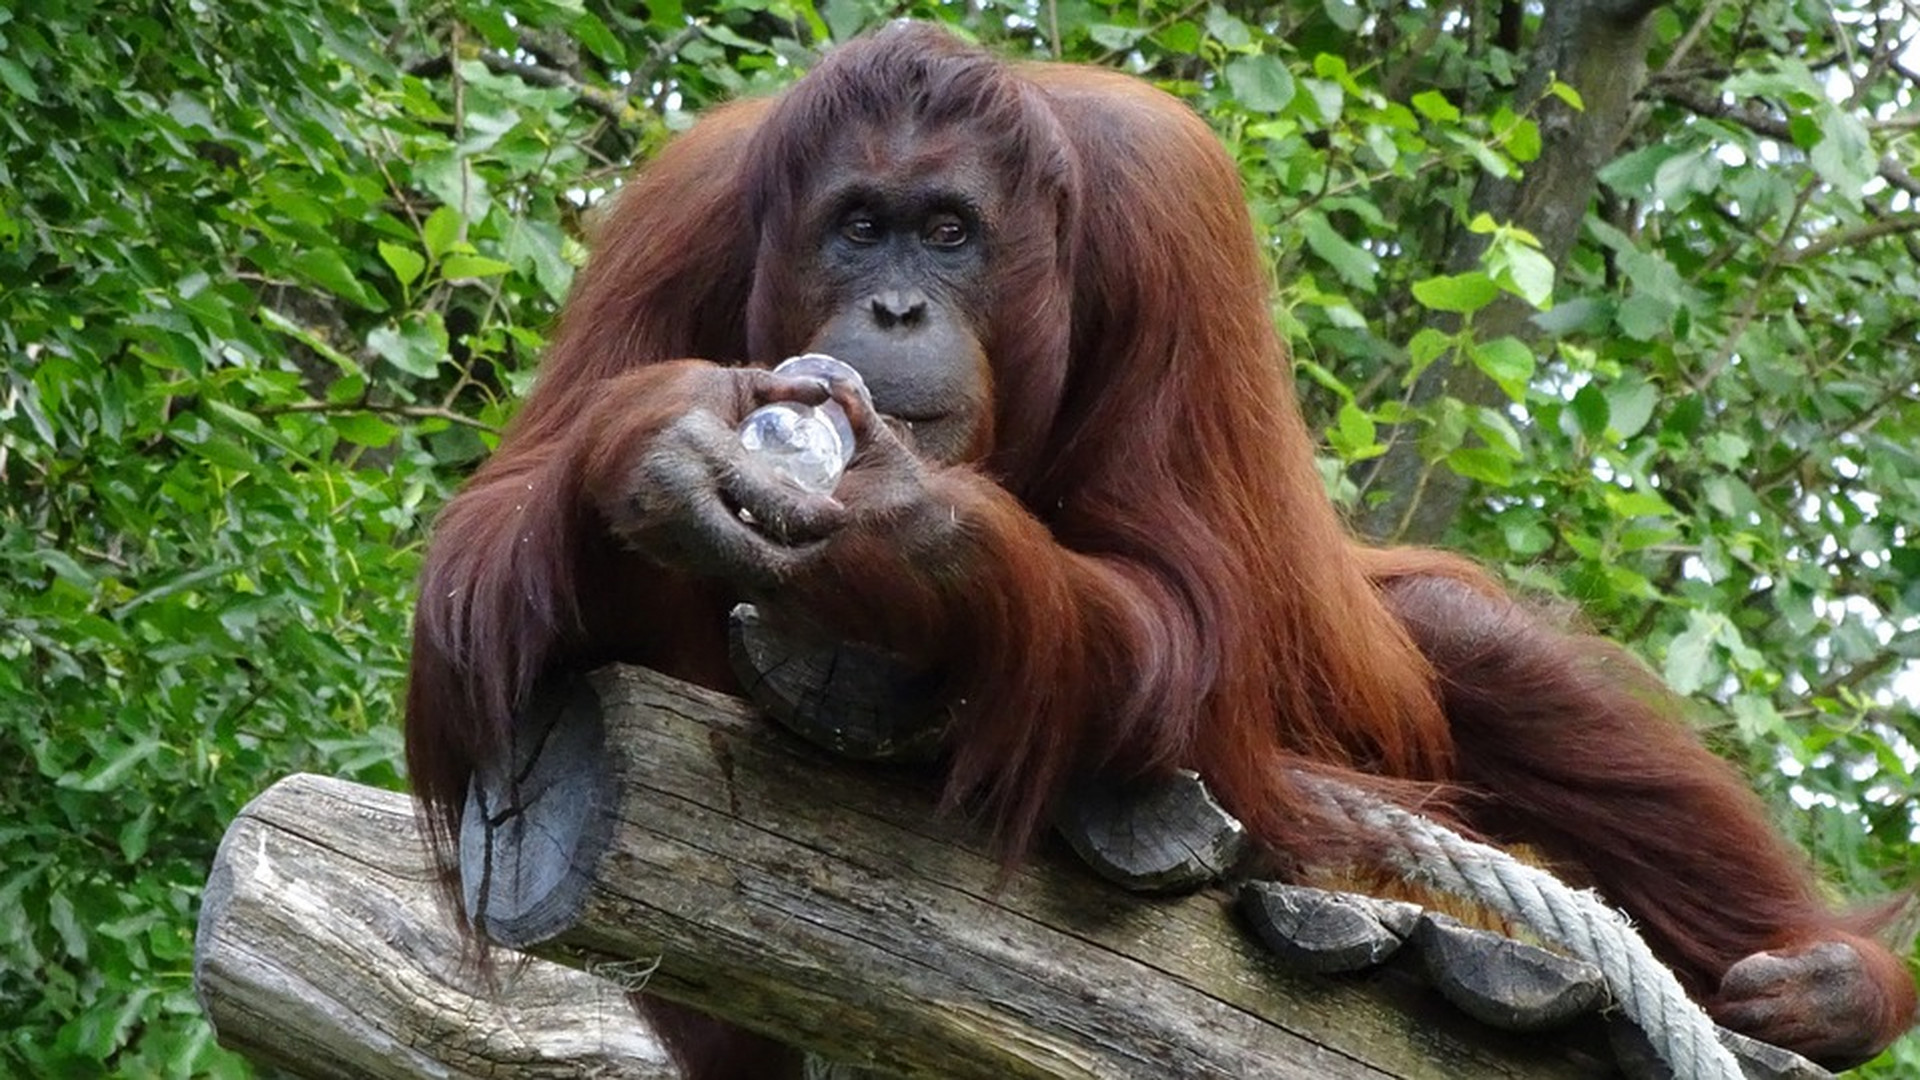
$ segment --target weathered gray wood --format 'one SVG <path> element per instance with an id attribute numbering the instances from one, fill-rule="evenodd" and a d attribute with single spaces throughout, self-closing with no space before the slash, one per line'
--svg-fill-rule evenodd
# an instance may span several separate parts
<path id="1" fill-rule="evenodd" d="M 461 897 L 468 920 L 486 939 L 511 947 L 547 938 L 566 926 L 583 901 L 594 862 L 605 843 L 611 816 L 611 777 L 607 769 L 598 702 L 590 687 L 578 681 L 542 690 L 515 728 L 512 761 L 475 775 L 463 814 L 460 838 Z"/>
<path id="2" fill-rule="evenodd" d="M 1248 882 L 1240 891 L 1240 909 L 1257 934 L 1284 964 L 1302 971 L 1327 974 L 1361 971 L 1377 967 L 1397 953 L 1413 933 L 1422 915 L 1422 908 L 1411 903 L 1264 881 Z"/>
<path id="3" fill-rule="evenodd" d="M 609 668 L 592 679 L 603 703 L 608 763 L 618 792 L 612 836 L 576 924 L 534 950 L 575 964 L 658 961 L 647 988 L 835 1059 L 911 1078 L 1218 1077 L 1314 1078 L 1599 1077 L 1611 1072 L 1597 1026 L 1586 1040 L 1519 1040 L 1468 1022 L 1407 976 L 1383 971 L 1363 983 L 1290 974 L 1240 928 L 1224 889 L 1170 901 L 1129 896 L 1052 854 L 1008 873 L 966 821 L 936 813 L 930 777 L 850 764 L 802 744 L 756 717 L 745 704 L 636 669 Z"/>
<path id="4" fill-rule="evenodd" d="M 1559 1027 L 1599 1009 L 1609 998 L 1601 973 L 1594 965 L 1494 932 L 1468 927 L 1449 917 L 1430 912 L 1422 916 L 1414 936 L 1430 980 L 1452 1002 L 1474 1018 L 1508 1030 L 1535 1031 Z"/>
<path id="5" fill-rule="evenodd" d="M 665 1080 L 677 1075 L 646 1028 L 636 1020 L 621 985 L 548 962 L 502 956 L 489 984 L 464 957 L 461 941 L 437 903 L 433 873 L 417 835 L 411 801 L 402 795 L 314 776 L 292 776 L 274 785 L 243 809 L 224 837 L 205 892 L 195 944 L 195 988 L 221 1044 L 289 1076 L 373 1080 L 431 1077 L 618 1077 Z"/>
<path id="6" fill-rule="evenodd" d="M 1129 890 L 1141 892 L 1174 892 L 1192 890 L 1226 877 L 1246 854 L 1249 844 L 1245 827 L 1216 801 L 1199 776 L 1189 770 L 1123 785 L 1100 781 L 1080 784 L 1065 797 L 1054 826 L 1095 872 Z"/>
<path id="7" fill-rule="evenodd" d="M 1747 1080 L 1834 1080 L 1834 1074 L 1800 1055 L 1721 1027 L 1718 1031 L 1718 1039 L 1733 1052 Z M 1660 1080 L 1673 1080 L 1671 1070 Z"/>
<path id="8" fill-rule="evenodd" d="M 878 1071 L 824 1061 L 812 1055 L 808 1055 L 804 1062 L 802 1080 L 894 1080 L 889 1075 Z"/>
<path id="9" fill-rule="evenodd" d="M 1415 978 L 1405 952 L 1358 979 L 1292 975 L 1236 924 L 1223 889 L 1175 901 L 1129 898 L 1056 855 L 1006 874 L 966 823 L 934 816 L 928 776 L 847 765 L 803 747 L 753 717 L 743 704 L 639 670 L 610 669 L 595 676 L 596 691 L 551 699 L 554 718 L 580 731 L 546 730 L 499 790 L 519 789 L 523 837 L 576 817 L 541 771 L 586 758 L 605 771 L 610 839 L 599 859 L 559 856 L 593 884 L 546 917 L 565 929 L 540 947 L 613 981 L 501 956 L 494 985 L 476 976 L 435 903 L 435 884 L 404 796 L 312 777 L 291 777 L 254 800 L 229 830 L 208 885 L 196 949 L 196 987 L 223 1043 L 294 1076 L 671 1076 L 662 1054 L 628 1010 L 622 990 L 644 987 L 731 1017 L 847 1065 L 812 1065 L 819 1078 L 958 1077 L 1594 1077 L 1615 1075 L 1608 1029 L 1591 1019 L 1549 1039 L 1510 1036 L 1467 1021 Z M 1729 1035 L 1754 1080 L 1818 1080 L 1826 1074 L 1785 1053 Z M 582 827 L 566 842 L 534 845 L 548 859 L 570 845 L 599 843 Z M 524 880 L 556 883 L 567 876 L 530 866 Z M 1643 1061 L 1634 1077 L 1664 1075 Z"/>
<path id="10" fill-rule="evenodd" d="M 729 622 L 730 661 L 750 700 L 790 731 L 840 757 L 861 761 L 929 762 L 938 756 L 948 717 L 937 701 L 938 680 L 896 656 L 856 643 L 811 641 L 772 627 L 752 603 L 735 606 Z M 1124 785 L 1091 779 L 1066 797 L 1054 825 L 1094 870 L 1122 887 L 1141 892 L 1177 892 L 1198 888 L 1227 876 L 1248 848 L 1245 828 L 1218 804 L 1197 774 L 1184 772 Z"/>
<path id="11" fill-rule="evenodd" d="M 1370 970 L 1395 957 L 1414 955 L 1421 971 L 1448 1000 L 1481 1021 L 1506 1030 L 1525 1031 L 1557 1028 L 1605 1006 L 1607 994 L 1598 971 L 1588 964 L 1492 932 L 1469 927 L 1406 902 L 1256 880 L 1241 888 L 1240 909 L 1258 937 L 1286 964 L 1300 970 L 1332 974 Z M 1721 1028 L 1717 1037 L 1733 1052 L 1747 1080 L 1833 1080 L 1832 1074 L 1797 1054 Z M 1607 1036 L 1621 1074 L 1631 1080 L 1676 1080 L 1671 1068 L 1657 1056 L 1645 1034 L 1621 1015 L 1606 1020 Z"/>
<path id="12" fill-rule="evenodd" d="M 776 721 L 815 745 L 856 761 L 929 762 L 938 755 L 948 716 L 937 700 L 938 680 L 887 653 L 860 644 L 805 641 L 771 627 L 753 604 L 740 604 L 732 610 L 729 626 L 730 663 L 750 699 Z"/>
<path id="13" fill-rule="evenodd" d="M 1717 1032 L 1718 1040 L 1732 1052 L 1746 1080 L 1835 1080 L 1834 1074 L 1798 1054 L 1748 1037 L 1720 1027 Z M 1644 1032 L 1623 1020 L 1610 1024 L 1609 1030 L 1622 1075 L 1629 1080 L 1676 1080 L 1673 1070 L 1655 1054 Z"/>

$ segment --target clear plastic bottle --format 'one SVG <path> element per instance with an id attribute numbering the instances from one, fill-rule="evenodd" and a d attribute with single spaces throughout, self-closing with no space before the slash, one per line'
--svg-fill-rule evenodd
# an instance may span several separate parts
<path id="1" fill-rule="evenodd" d="M 803 490 L 817 494 L 831 494 L 856 449 L 852 426 L 843 408 L 832 399 L 815 406 L 792 402 L 777 402 L 758 408 L 743 420 L 737 432 L 744 449 L 760 458 L 779 475 Z M 854 368 L 830 356 L 814 353 L 789 358 L 773 369 L 776 374 L 797 377 L 813 377 L 826 381 L 836 377 L 849 379 L 865 393 L 863 383 Z"/>

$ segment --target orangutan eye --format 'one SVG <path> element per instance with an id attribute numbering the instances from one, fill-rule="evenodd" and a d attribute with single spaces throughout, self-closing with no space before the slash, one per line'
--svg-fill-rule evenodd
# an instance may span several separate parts
<path id="1" fill-rule="evenodd" d="M 923 232 L 923 242 L 929 246 L 939 248 L 957 248 L 966 243 L 970 237 L 966 224 L 957 216 L 950 214 L 939 214 L 931 218 Z"/>
<path id="2" fill-rule="evenodd" d="M 879 224 L 872 216 L 862 213 L 856 213 L 846 218 L 841 227 L 841 232 L 844 238 L 856 244 L 868 245 L 878 243 L 882 238 L 882 231 Z"/>

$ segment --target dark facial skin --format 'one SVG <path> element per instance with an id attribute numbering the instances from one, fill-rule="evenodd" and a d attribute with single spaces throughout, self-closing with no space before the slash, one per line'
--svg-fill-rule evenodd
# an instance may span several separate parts
<path id="1" fill-rule="evenodd" d="M 991 381 L 979 328 L 987 325 L 991 299 L 992 219 L 997 192 L 968 153 L 946 150 L 949 140 L 872 140 L 829 159 L 846 163 L 820 179 L 806 208 L 798 282 L 822 320 L 805 347 L 839 358 L 861 372 L 879 412 L 907 428 L 912 446 L 923 457 L 951 463 L 984 454 L 991 439 Z M 898 142 L 913 149 L 896 155 L 888 144 Z"/>

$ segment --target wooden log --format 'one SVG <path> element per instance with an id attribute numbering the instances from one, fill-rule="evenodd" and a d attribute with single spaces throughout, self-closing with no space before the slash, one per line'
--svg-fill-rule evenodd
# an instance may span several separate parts
<path id="1" fill-rule="evenodd" d="M 1226 889 L 1175 899 L 1132 896 L 1101 881 L 1057 848 L 1007 872 L 970 823 L 937 812 L 927 771 L 845 763 L 760 720 L 744 703 L 637 669 L 611 667 L 591 678 L 600 708 L 562 707 L 554 722 L 588 729 L 531 736 L 511 774 L 536 777 L 542 749 L 560 750 L 607 772 L 612 818 L 605 832 L 574 827 L 570 796 L 542 782 L 520 807 L 505 789 L 490 798 L 497 819 L 526 818 L 518 834 L 542 836 L 535 857 L 567 865 L 501 875 L 499 867 L 530 856 L 499 828 L 466 848 L 486 852 L 486 887 L 471 894 L 476 913 L 546 911 L 559 924 L 549 936 L 515 943 L 576 966 L 637 962 L 653 969 L 647 989 L 790 1042 L 823 1057 L 909 1078 L 1242 1077 L 1310 1078 L 1600 1077 L 1612 1071 L 1601 1029 L 1546 1040 L 1511 1036 L 1472 1024 L 1400 966 L 1335 980 L 1286 971 L 1240 924 Z M 593 883 L 556 901 L 548 887 L 578 871 Z"/>
<path id="2" fill-rule="evenodd" d="M 937 675 L 913 668 L 897 656 L 854 642 L 820 642 L 786 634 L 769 624 L 754 604 L 739 604 L 730 612 L 728 658 L 750 701 L 795 734 L 841 757 L 863 761 L 926 762 L 937 757 L 948 716 L 935 697 L 941 685 Z"/>
<path id="3" fill-rule="evenodd" d="M 1415 933 L 1430 981 L 1454 1004 L 1481 1021 L 1512 1030 L 1539 1030 L 1560 1027 L 1597 1009 L 1609 999 L 1602 972 L 1593 965 L 1505 935 L 1466 926 L 1449 917 L 1431 912 L 1422 915 Z"/>
<path id="4" fill-rule="evenodd" d="M 1834 1074 L 1795 1053 L 1722 1028 L 1717 1031 L 1718 1040 L 1734 1052 L 1745 1080 L 1835 1080 Z M 1674 1071 L 1654 1054 L 1644 1032 L 1621 1019 L 1614 1022 L 1609 1028 L 1623 1077 L 1627 1080 L 1687 1080 L 1675 1076 Z"/>
<path id="5" fill-rule="evenodd" d="M 791 732 L 843 759 L 921 764 L 938 758 L 949 716 L 939 701 L 940 679 L 899 657 L 859 643 L 810 640 L 772 626 L 754 604 L 739 604 L 729 619 L 730 662 L 749 700 Z M 1196 772 L 1182 771 L 1118 786 L 1102 778 L 1090 778 L 1069 790 L 1055 813 L 1054 827 L 1092 869 L 1117 885 L 1138 892 L 1187 892 L 1229 877 L 1250 847 L 1245 827 L 1219 805 Z"/>
<path id="6" fill-rule="evenodd" d="M 1361 971 L 1380 965 L 1398 953 L 1421 921 L 1422 909 L 1410 903 L 1255 880 L 1241 889 L 1241 911 L 1258 936 L 1283 963 L 1303 971 L 1327 974 Z"/>
<path id="7" fill-rule="evenodd" d="M 429 1077 L 619 1077 L 664 1080 L 677 1076 L 659 1044 L 636 1018 L 619 983 L 545 961 L 502 955 L 484 976 L 440 905 L 433 872 L 415 829 L 412 801 L 403 795 L 315 776 L 295 775 L 275 784 L 244 808 L 224 836 L 203 899 L 195 945 L 195 988 L 221 1044 L 291 1077 L 375 1080 Z"/>
<path id="8" fill-rule="evenodd" d="M 1081 783 L 1068 793 L 1055 817 L 1056 830 L 1091 869 L 1113 883 L 1136 892 L 1186 892 L 1225 878 L 1235 871 L 1251 846 L 1245 827 L 1218 804 L 1197 774 L 1183 770 L 1168 776 L 1121 785 L 1098 782 Z"/>
<path id="9" fill-rule="evenodd" d="M 546 939 L 571 923 L 592 883 L 592 853 L 603 850 L 613 817 L 614 781 L 606 761 L 598 698 L 585 682 L 543 689 L 515 729 L 511 760 L 474 776 L 463 815 L 460 838 L 461 898 L 468 921 L 487 940 L 512 947 Z"/>

